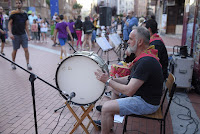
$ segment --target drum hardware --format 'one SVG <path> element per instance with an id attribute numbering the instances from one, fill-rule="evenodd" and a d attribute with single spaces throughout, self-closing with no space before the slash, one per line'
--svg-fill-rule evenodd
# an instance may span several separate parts
<path id="1" fill-rule="evenodd" d="M 57 90 L 65 100 L 68 100 L 68 98 L 64 95 L 60 89 L 47 82 L 38 76 L 27 70 L 14 62 L 10 60 L 1 54 L 0 53 L 0 57 L 4 58 L 6 60 L 15 65 L 26 72 L 30 74 L 29 80 L 31 83 L 32 98 L 33 104 L 34 119 L 35 125 L 35 133 L 38 134 L 37 125 L 37 116 L 36 112 L 35 97 L 35 91 L 34 82 L 37 78 L 38 79 L 50 86 Z"/>
<path id="2" fill-rule="evenodd" d="M 106 88 L 105 84 L 96 79 L 96 77 L 94 73 L 98 69 L 103 71 L 109 73 L 108 66 L 103 59 L 93 52 L 84 51 L 82 52 L 77 52 L 71 55 L 61 62 L 56 71 L 56 74 L 55 79 L 57 87 L 62 91 L 61 93 L 67 98 L 68 98 L 66 102 L 65 101 L 65 106 L 63 106 L 55 110 L 55 112 L 60 109 L 66 106 L 67 106 L 70 111 L 76 119 L 77 121 L 74 127 L 70 133 L 70 134 L 74 132 L 78 127 L 80 125 L 84 130 L 86 134 L 89 134 L 88 130 L 87 130 L 91 123 L 93 124 L 96 130 L 98 130 L 98 128 L 94 122 L 93 121 L 89 114 L 92 111 L 95 104 L 102 96 Z M 80 106 L 84 113 L 79 118 L 73 110 L 70 105 L 71 104 L 79 106 Z M 86 128 L 82 122 L 85 118 L 86 117 L 88 117 L 90 121 L 89 122 Z M 84 106 L 88 106 L 85 110 Z"/>
<path id="3" fill-rule="evenodd" d="M 77 52 L 70 43 L 68 43 L 71 48 L 73 49 L 74 53 L 76 53 Z"/>

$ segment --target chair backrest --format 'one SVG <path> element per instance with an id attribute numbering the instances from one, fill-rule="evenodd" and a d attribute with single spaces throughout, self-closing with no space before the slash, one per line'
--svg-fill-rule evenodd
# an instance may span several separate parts
<path id="1" fill-rule="evenodd" d="M 173 98 L 174 93 L 176 88 L 175 79 L 174 75 L 171 73 L 170 73 L 167 80 L 165 86 L 166 84 L 166 91 L 164 96 L 164 100 L 165 98 L 168 90 L 169 94 L 169 100 L 166 110 L 164 114 L 164 117 L 165 119 L 169 110 L 170 105 Z"/>

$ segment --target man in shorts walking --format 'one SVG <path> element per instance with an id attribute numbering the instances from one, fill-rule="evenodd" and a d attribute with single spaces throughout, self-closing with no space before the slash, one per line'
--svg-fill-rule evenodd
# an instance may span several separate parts
<path id="1" fill-rule="evenodd" d="M 131 68 L 131 72 L 129 76 L 111 79 L 107 74 L 99 70 L 95 74 L 97 79 L 113 88 L 112 93 L 112 100 L 108 101 L 103 104 L 101 116 L 101 134 L 109 134 L 111 129 L 114 124 L 114 114 L 126 115 L 135 114 L 139 115 L 146 114 L 150 114 L 155 112 L 158 110 L 162 93 L 163 81 L 164 81 L 161 64 L 159 62 L 159 58 L 155 56 L 158 51 L 152 47 L 149 47 L 150 33 L 146 28 L 142 27 L 137 27 L 130 33 L 128 42 L 129 46 L 130 53 L 135 53 L 136 57 L 134 61 L 128 66 Z M 118 98 L 119 93 L 121 93 L 129 97 L 123 98 Z M 95 123 L 98 125 L 96 120 Z"/>
<path id="2" fill-rule="evenodd" d="M 3 7 L 0 6 L 0 38 L 2 42 L 1 45 L 1 52 L 0 53 L 5 56 L 4 52 L 3 51 L 5 43 L 5 31 L 3 29 L 3 20 L 4 22 L 3 17 Z"/>
<path id="3" fill-rule="evenodd" d="M 30 36 L 28 27 L 29 25 L 28 17 L 27 13 L 25 13 L 22 9 L 23 4 L 23 0 L 16 0 L 16 3 L 17 9 L 12 11 L 10 16 L 9 19 L 8 27 L 9 31 L 9 35 L 12 40 L 13 44 L 13 48 L 12 57 L 13 62 L 15 62 L 15 58 L 16 58 L 17 51 L 20 47 L 21 44 L 24 49 L 25 55 L 25 56 L 27 64 L 27 68 L 28 70 L 32 70 L 32 68 L 29 63 L 29 57 L 28 44 L 28 40 L 30 40 Z M 13 70 L 17 69 L 15 68 L 17 67 L 13 64 L 11 64 Z M 28 38 L 26 34 L 26 32 L 28 34 Z"/>

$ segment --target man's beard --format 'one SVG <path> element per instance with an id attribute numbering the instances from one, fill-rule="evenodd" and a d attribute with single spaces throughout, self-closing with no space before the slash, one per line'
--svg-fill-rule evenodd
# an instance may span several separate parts
<path id="1" fill-rule="evenodd" d="M 136 53 L 137 48 L 137 44 L 138 40 L 137 39 L 134 46 L 129 46 L 129 51 L 132 53 Z"/>

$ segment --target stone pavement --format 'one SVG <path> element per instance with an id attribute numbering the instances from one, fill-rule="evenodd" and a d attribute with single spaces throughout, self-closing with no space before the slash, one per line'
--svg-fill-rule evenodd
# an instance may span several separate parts
<path id="1" fill-rule="evenodd" d="M 0 57 L 0 134 L 24 134 L 35 133 L 33 111 L 31 88 L 31 85 L 29 81 L 29 74 L 17 67 L 17 70 L 12 70 L 9 62 Z M 64 105 L 65 101 L 60 95 L 58 91 L 48 85 L 44 83 L 37 78 L 35 81 L 35 91 L 37 115 L 38 130 L 39 134 L 46 134 L 50 133 L 57 123 L 59 115 L 61 110 L 55 113 L 54 114 L 54 110 Z M 30 59 L 30 63 L 33 68 L 32 72 L 41 78 L 55 86 L 55 80 L 56 70 L 58 65 L 61 61 L 59 58 L 60 46 L 52 47 L 52 43 L 49 38 L 47 43 L 41 43 L 29 42 Z M 128 121 L 127 129 L 132 131 L 128 131 L 127 133 L 134 134 L 155 134 L 159 133 L 159 123 L 156 121 L 152 121 L 141 119 L 134 119 L 130 118 Z M 66 107 L 61 115 L 59 123 L 55 130 L 52 134 L 69 134 L 73 127 L 76 120 L 70 111 Z M 166 44 L 169 54 L 172 53 L 172 49 L 174 45 L 180 45 L 181 41 L 180 39 L 170 37 L 166 36 L 163 36 L 163 39 Z M 200 96 L 194 93 L 188 93 L 189 98 L 196 112 L 198 117 L 200 117 L 200 112 L 199 106 Z M 23 49 L 21 48 L 18 52 L 16 58 L 16 63 L 25 68 L 26 68 L 26 64 Z M 167 118 L 166 127 L 166 133 L 169 134 L 175 133 L 172 123 L 170 112 Z M 7 58 L 11 59 L 12 46 L 11 43 L 7 43 L 4 50 Z M 119 123 L 115 123 L 114 128 L 112 133 L 121 134 L 123 128 L 123 124 Z M 100 119 L 100 113 L 94 109 L 89 115 L 94 119 Z M 117 63 L 115 54 L 112 50 L 109 54 L 109 60 L 112 60 L 111 64 Z M 73 109 L 79 117 L 83 112 L 80 107 L 76 106 L 72 106 Z M 95 105 L 103 104 L 105 101 L 109 100 L 108 98 L 103 96 Z M 92 125 L 89 128 L 89 132 L 93 134 L 97 134 L 101 131 L 96 131 Z M 83 129 L 79 127 L 74 133 L 76 134 L 80 134 L 84 133 Z M 96 53 L 99 47 L 95 46 L 92 50 Z M 90 121 L 86 118 L 83 122 L 83 124 L 87 124 Z M 67 46 L 67 52 L 72 54 L 73 50 L 69 51 L 69 46 Z M 103 54 L 103 59 L 106 60 L 106 55 Z M 180 128 L 186 130 L 181 125 Z"/>

